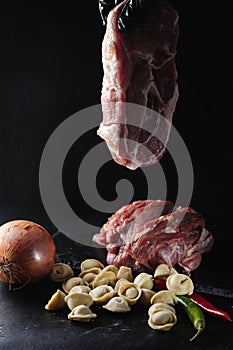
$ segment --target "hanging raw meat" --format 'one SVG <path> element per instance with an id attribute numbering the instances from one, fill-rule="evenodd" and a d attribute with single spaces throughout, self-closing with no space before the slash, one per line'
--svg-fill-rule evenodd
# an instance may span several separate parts
<path id="1" fill-rule="evenodd" d="M 104 75 L 101 99 L 103 114 L 103 120 L 97 132 L 106 142 L 114 160 L 118 163 L 132 169 L 151 165 L 159 161 L 164 154 L 170 131 L 172 119 L 178 97 L 177 74 L 175 63 L 175 59 L 178 35 L 178 14 L 167 1 L 155 2 L 150 10 L 134 27 L 126 32 L 120 32 L 117 27 L 118 16 L 126 1 L 123 1 L 110 12 L 107 22 L 107 27 L 102 46 L 102 54 Z"/>

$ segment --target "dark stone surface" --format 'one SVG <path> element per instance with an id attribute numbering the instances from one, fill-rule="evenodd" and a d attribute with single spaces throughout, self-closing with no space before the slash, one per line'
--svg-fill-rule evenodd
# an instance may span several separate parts
<path id="1" fill-rule="evenodd" d="M 32 285 L 28 285 L 21 289 L 9 291 L 7 284 L 0 283 L 0 348 L 4 350 L 13 349 L 51 350 L 62 349 L 101 349 L 106 350 L 112 347 L 116 349 L 134 349 L 157 348 L 163 350 L 173 349 L 190 350 L 200 349 L 205 350 L 231 350 L 233 338 L 233 324 L 223 319 L 217 319 L 206 314 L 206 330 L 191 344 L 188 339 L 195 333 L 193 327 L 181 309 L 177 306 L 178 323 L 168 332 L 161 332 L 153 330 L 147 325 L 147 309 L 139 304 L 134 305 L 129 313 L 122 315 L 113 314 L 96 305 L 92 306 L 92 310 L 97 314 L 97 318 L 86 324 L 68 320 L 67 316 L 70 311 L 66 308 L 58 311 L 48 311 L 43 308 L 57 288 L 61 288 L 61 284 L 53 282 L 47 278 L 42 281 Z M 54 237 L 57 248 L 57 261 L 67 262 L 73 267 L 75 274 L 79 273 L 80 264 L 83 259 L 93 257 L 105 262 L 105 249 L 91 248 L 77 244 L 60 233 Z M 214 251 L 206 257 L 205 262 L 193 275 L 194 281 L 227 288 L 232 287 L 232 282 L 230 276 L 230 269 L 217 271 L 218 263 Z M 233 299 L 203 295 L 210 301 L 227 312 L 233 317 Z"/>

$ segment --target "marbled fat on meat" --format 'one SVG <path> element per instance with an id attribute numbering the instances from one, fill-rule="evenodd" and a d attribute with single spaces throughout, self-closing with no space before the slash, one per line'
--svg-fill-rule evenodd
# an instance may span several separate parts
<path id="1" fill-rule="evenodd" d="M 101 229 L 99 234 L 94 235 L 93 241 L 101 245 L 108 245 L 108 248 L 120 247 L 121 245 L 131 241 L 131 236 L 136 230 L 147 222 L 157 218 L 165 214 L 170 213 L 173 209 L 174 205 L 171 201 L 151 200 L 139 200 L 132 203 L 126 205 L 119 209 L 116 213 L 111 216 Z"/>
<path id="2" fill-rule="evenodd" d="M 171 266 L 179 265 L 184 270 L 188 273 L 194 270 L 200 265 L 203 254 L 211 250 L 213 243 L 213 236 L 205 227 L 205 221 L 202 215 L 190 207 L 174 209 L 174 205 L 170 202 L 166 201 L 141 200 L 129 204 L 123 207 L 110 217 L 99 233 L 93 236 L 93 241 L 99 244 L 106 246 L 108 252 L 107 257 L 107 263 L 115 265 L 119 267 L 123 265 L 131 267 L 135 271 L 153 271 L 159 263 L 165 263 Z"/>
<path id="3" fill-rule="evenodd" d="M 110 12 L 107 23 L 107 27 L 102 46 L 103 69 L 104 73 L 101 100 L 103 115 L 103 120 L 97 132 L 106 142 L 114 160 L 118 163 L 132 169 L 151 165 L 159 161 L 164 154 L 170 131 L 172 120 L 178 97 L 177 74 L 175 63 L 175 59 L 178 35 L 178 13 L 166 2 L 155 2 L 144 18 L 131 29 L 124 33 L 120 32 L 117 27 L 118 16 L 125 3 L 125 0 Z"/>

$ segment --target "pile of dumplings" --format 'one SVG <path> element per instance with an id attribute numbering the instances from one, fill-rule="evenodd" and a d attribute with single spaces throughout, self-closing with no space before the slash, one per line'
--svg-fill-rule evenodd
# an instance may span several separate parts
<path id="1" fill-rule="evenodd" d="M 119 268 L 113 265 L 104 266 L 99 260 L 93 259 L 86 259 L 81 264 L 81 272 L 76 277 L 73 270 L 68 264 L 58 263 L 54 264 L 50 274 L 50 279 L 54 281 L 62 283 L 62 290 L 58 288 L 45 306 L 46 311 L 57 310 L 67 307 L 70 311 L 67 318 L 74 321 L 88 322 L 97 317 L 96 313 L 92 312 L 92 305 L 96 304 L 100 306 L 104 309 L 114 313 L 125 313 L 130 311 L 133 305 L 139 302 L 148 308 L 148 324 L 152 329 L 169 331 L 176 324 L 177 320 L 176 311 L 174 307 L 178 302 L 176 295 L 189 295 L 193 293 L 194 286 L 190 277 L 179 273 L 173 268 L 165 264 L 160 264 L 155 270 L 153 275 L 148 273 L 143 272 L 134 277 L 130 267 L 122 266 Z M 167 290 L 163 290 L 156 292 L 153 290 L 155 278 L 166 280 Z"/>

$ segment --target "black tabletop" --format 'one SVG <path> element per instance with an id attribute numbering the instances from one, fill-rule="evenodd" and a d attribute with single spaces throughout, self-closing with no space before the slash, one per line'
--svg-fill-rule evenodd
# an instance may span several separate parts
<path id="1" fill-rule="evenodd" d="M 108 349 L 112 346 L 117 349 L 142 349 L 153 347 L 160 349 L 167 349 L 171 348 L 178 349 L 228 350 L 232 349 L 232 323 L 224 319 L 218 319 L 209 315 L 205 315 L 206 321 L 206 327 L 204 331 L 197 339 L 190 343 L 189 339 L 195 334 L 194 329 L 188 318 L 181 309 L 176 307 L 178 320 L 177 324 L 169 332 L 155 331 L 148 326 L 148 308 L 138 303 L 131 307 L 131 311 L 125 314 L 114 314 L 96 305 L 92 306 L 92 310 L 98 316 L 89 323 L 82 323 L 68 320 L 69 309 L 65 308 L 58 311 L 47 311 L 44 307 L 52 295 L 58 288 L 62 290 L 62 285 L 47 278 L 33 285 L 28 285 L 21 289 L 9 291 L 7 284 L 0 283 L 1 302 L 0 325 L 0 341 L 1 349 L 69 349 L 73 347 L 80 349 L 84 347 L 88 349 Z M 62 234 L 58 233 L 54 235 L 57 251 L 57 260 L 70 264 L 77 275 L 80 271 L 80 262 L 87 258 L 95 258 L 105 263 L 105 250 L 101 248 L 90 248 L 73 242 Z M 209 284 L 219 287 L 229 288 L 232 284 L 230 280 L 229 269 L 222 269 L 225 265 L 230 264 L 230 259 L 226 258 L 219 266 L 218 259 L 218 253 L 216 248 L 205 260 L 202 266 L 193 275 L 194 282 Z M 229 313 L 233 318 L 233 299 L 202 294 L 206 298 L 215 305 Z"/>
<path id="2" fill-rule="evenodd" d="M 78 275 L 82 259 L 94 257 L 105 263 L 106 251 L 102 248 L 90 247 L 61 233 L 44 206 L 41 196 L 39 182 L 40 161 L 46 142 L 57 127 L 74 113 L 99 103 L 102 80 L 101 43 L 105 31 L 99 15 L 97 2 L 73 1 L 55 5 L 34 1 L 30 4 L 11 1 L 2 7 L 0 13 L 0 42 L 1 48 L 0 63 L 0 157 L 1 161 L 0 176 L 0 224 L 15 219 L 28 219 L 39 223 L 47 229 L 54 238 L 57 249 L 57 261 L 69 262 Z M 229 47 L 231 41 L 227 5 L 214 1 L 206 2 L 174 0 L 173 4 L 179 13 L 180 32 L 177 55 L 178 80 L 180 95 L 174 116 L 173 123 L 187 147 L 193 167 L 194 183 L 190 205 L 204 216 L 207 228 L 213 233 L 215 241 L 212 251 L 204 256 L 201 265 L 192 273 L 194 282 L 220 288 L 233 289 L 232 274 L 232 207 L 231 203 L 232 175 L 232 140 L 229 108 L 230 100 L 227 87 L 230 80 L 231 51 Z M 146 349 L 177 349 L 228 350 L 233 349 L 233 323 L 206 314 L 206 330 L 190 344 L 189 339 L 194 333 L 192 325 L 181 310 L 177 310 L 178 322 L 169 332 L 156 332 L 147 325 L 147 310 L 139 304 L 133 306 L 131 312 L 124 315 L 113 314 L 95 305 L 96 319 L 86 324 L 71 321 L 67 319 L 68 310 L 48 311 L 43 308 L 51 296 L 61 286 L 47 279 L 17 290 L 9 291 L 6 283 L 0 283 L 0 349 L 95 349 Z M 94 129 L 80 137 L 80 143 L 71 149 L 64 164 L 63 183 L 66 197 L 74 212 L 86 223 L 96 227 L 96 233 L 110 215 L 111 210 L 96 210 L 87 205 L 78 188 L 76 182 L 78 163 L 90 148 L 98 145 L 100 141 Z M 116 197 L 116 182 L 122 178 L 128 179 L 134 186 L 133 200 L 147 198 L 147 188 L 141 171 L 127 171 L 113 162 L 107 163 L 97 175 L 96 182 L 100 196 L 106 201 L 113 201 Z M 175 202 L 178 187 L 177 174 L 170 154 L 166 154 L 161 161 L 168 187 L 166 197 Z M 233 317 L 233 299 L 203 294 L 210 302 L 229 313 Z M 87 181 L 91 172 L 87 171 Z"/>

